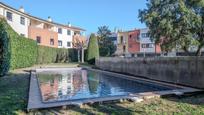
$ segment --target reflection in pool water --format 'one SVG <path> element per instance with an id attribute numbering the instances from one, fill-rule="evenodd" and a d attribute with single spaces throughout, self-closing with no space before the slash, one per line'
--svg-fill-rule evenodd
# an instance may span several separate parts
<path id="1" fill-rule="evenodd" d="M 40 87 L 43 102 L 63 101 L 66 100 L 84 99 L 91 98 L 103 97 L 114 96 L 127 95 L 131 93 L 136 93 L 152 91 L 169 90 L 175 89 L 176 88 L 158 85 L 141 81 L 130 80 L 112 76 L 101 73 L 96 72 L 87 70 L 81 70 L 71 71 L 67 70 L 69 71 L 49 71 L 41 72 L 37 73 L 37 75 Z"/>

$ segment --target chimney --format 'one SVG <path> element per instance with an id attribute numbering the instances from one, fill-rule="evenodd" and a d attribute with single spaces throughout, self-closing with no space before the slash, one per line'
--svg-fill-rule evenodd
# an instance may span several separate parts
<path id="1" fill-rule="evenodd" d="M 68 27 L 71 27 L 71 23 L 69 21 L 68 23 Z"/>
<path id="2" fill-rule="evenodd" d="M 24 13 L 25 11 L 22 5 L 19 9 L 19 11 Z"/>
<path id="3" fill-rule="evenodd" d="M 52 19 L 49 15 L 48 20 L 50 22 L 52 22 Z"/>

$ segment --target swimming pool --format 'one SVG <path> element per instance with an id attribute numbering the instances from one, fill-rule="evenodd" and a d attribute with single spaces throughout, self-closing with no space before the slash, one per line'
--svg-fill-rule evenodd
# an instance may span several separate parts
<path id="1" fill-rule="evenodd" d="M 58 70 L 60 69 L 56 70 L 50 70 L 40 71 L 36 73 L 37 78 L 40 91 L 41 95 L 42 102 L 45 103 L 63 101 L 70 101 L 88 99 L 119 96 L 124 96 L 133 94 L 138 93 L 150 92 L 159 91 L 165 91 L 169 90 L 180 89 L 177 87 L 169 86 L 161 84 L 157 84 L 141 80 L 136 80 L 109 74 L 102 72 L 95 71 L 91 70 L 83 69 L 60 70 Z"/>

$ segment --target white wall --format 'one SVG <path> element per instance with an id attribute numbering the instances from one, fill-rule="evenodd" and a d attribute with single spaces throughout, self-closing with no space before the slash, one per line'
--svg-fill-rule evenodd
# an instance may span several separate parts
<path id="1" fill-rule="evenodd" d="M 61 40 L 62 42 L 62 46 L 58 46 L 58 48 L 72 48 L 73 47 L 72 44 L 72 40 L 74 33 L 74 31 L 70 30 L 71 31 L 71 35 L 67 35 L 67 31 L 68 29 L 61 27 L 56 27 L 55 26 L 54 31 L 58 33 L 58 40 Z M 62 34 L 59 34 L 58 32 L 58 28 L 62 28 Z M 67 47 L 67 42 L 70 42 L 71 44 L 71 46 L 69 47 Z"/>
<path id="2" fill-rule="evenodd" d="M 9 10 L 7 10 L 3 8 L 0 6 L 1 7 L 0 10 L 0 15 L 5 17 L 6 19 L 6 12 L 8 11 L 12 13 L 12 21 L 7 20 L 8 24 L 20 35 L 20 34 L 24 34 L 26 38 L 27 36 L 28 38 L 28 27 L 30 23 L 30 20 L 27 18 L 23 16 L 21 16 L 25 18 L 25 25 L 20 24 L 20 19 L 21 15 L 13 12 Z"/>
<path id="3" fill-rule="evenodd" d="M 149 29 L 147 28 L 143 29 L 140 29 L 140 37 L 139 35 L 140 41 L 140 52 L 154 53 L 155 51 L 155 46 L 154 42 L 151 41 L 150 37 L 142 37 L 143 32 L 144 33 L 148 33 Z M 153 47 L 151 48 L 144 48 L 143 49 L 142 44 L 153 44 Z"/>
<path id="4" fill-rule="evenodd" d="M 0 7 L 0 15 L 3 16 L 3 9 L 4 8 Z"/>

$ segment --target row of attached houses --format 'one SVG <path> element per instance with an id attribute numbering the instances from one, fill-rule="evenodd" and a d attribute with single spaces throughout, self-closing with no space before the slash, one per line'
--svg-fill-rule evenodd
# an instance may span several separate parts
<path id="1" fill-rule="evenodd" d="M 136 56 L 136 54 L 145 54 L 161 53 L 161 49 L 159 45 L 155 45 L 155 43 L 151 40 L 149 35 L 148 33 L 149 29 L 147 28 L 143 28 L 145 29 L 137 29 L 129 31 L 122 32 L 118 31 L 117 34 L 117 49 L 115 53 L 116 56 L 128 56 L 128 57 L 132 56 L 132 57 Z"/>
<path id="2" fill-rule="evenodd" d="M 29 14 L 24 11 L 23 7 L 22 7 L 18 10 L 15 9 L 1 2 L 0 3 L 0 16 L 5 18 L 10 26 L 15 30 L 18 34 L 31 39 L 36 40 L 36 42 L 40 45 L 58 48 L 76 48 L 78 43 L 80 42 L 85 43 L 86 41 L 85 36 L 84 34 L 85 30 L 81 28 L 73 26 L 70 24 L 65 25 L 53 22 L 51 18 L 49 16 L 47 20 L 46 20 L 33 16 Z"/>

